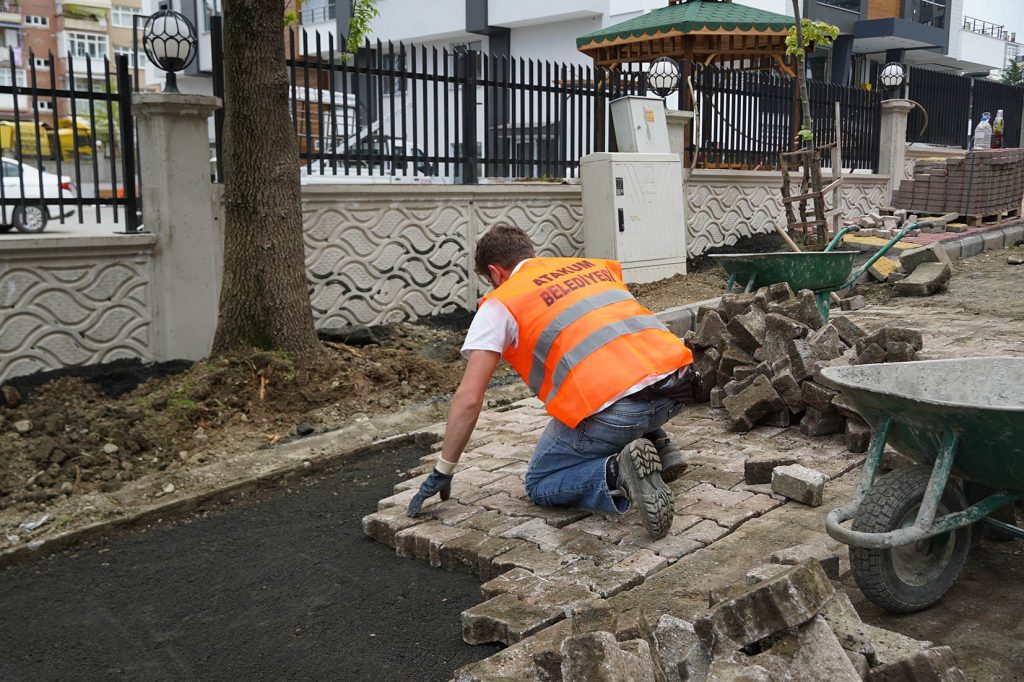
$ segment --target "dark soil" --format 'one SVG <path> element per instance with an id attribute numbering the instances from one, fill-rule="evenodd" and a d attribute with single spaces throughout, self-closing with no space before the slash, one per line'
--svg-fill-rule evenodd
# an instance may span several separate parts
<path id="1" fill-rule="evenodd" d="M 5 606 L 0 628 L 0 680 L 111 679 L 166 680 L 448 680 L 453 669 L 495 653 L 497 646 L 466 646 L 461 637 L 459 612 L 479 602 L 478 580 L 469 574 L 439 572 L 424 562 L 399 559 L 392 550 L 363 536 L 360 521 L 388 493 L 394 471 L 414 466 L 423 450 L 412 448 L 372 453 L 346 463 L 342 471 L 318 480 L 306 479 L 293 488 L 233 502 L 230 507 L 171 527 L 159 526 L 0 572 L 0 602 Z"/>
<path id="2" fill-rule="evenodd" d="M 51 501 L 90 492 L 115 492 L 127 481 L 172 469 L 202 465 L 229 453 L 284 441 L 291 434 L 336 428 L 355 416 L 392 412 L 406 406 L 453 392 L 464 366 L 458 351 L 465 333 L 452 320 L 444 320 L 442 325 L 394 324 L 379 342 L 354 346 L 326 340 L 317 357 L 299 363 L 286 354 L 257 351 L 239 352 L 211 361 L 144 366 L 138 363 L 125 363 L 10 382 L 24 399 L 17 406 L 0 407 L 0 512 L 23 516 L 44 510 Z M 32 430 L 20 435 L 14 425 L 27 419 Z M 11 543 L 11 538 L 0 536 L 0 548 Z M 510 372 L 503 367 L 499 380 Z"/>

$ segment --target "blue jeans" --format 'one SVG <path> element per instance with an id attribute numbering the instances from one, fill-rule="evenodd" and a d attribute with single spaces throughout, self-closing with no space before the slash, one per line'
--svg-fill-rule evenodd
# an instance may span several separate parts
<path id="1" fill-rule="evenodd" d="M 671 398 L 652 396 L 646 390 L 637 394 L 624 397 L 605 409 L 584 419 L 573 429 L 555 419 L 551 420 L 539 439 L 525 477 L 526 492 L 534 503 L 543 506 L 567 506 L 587 508 L 599 511 L 625 513 L 631 506 L 624 496 L 612 496 L 606 481 L 606 462 L 609 456 L 615 455 L 629 443 L 655 430 L 681 411 L 684 404 Z"/>

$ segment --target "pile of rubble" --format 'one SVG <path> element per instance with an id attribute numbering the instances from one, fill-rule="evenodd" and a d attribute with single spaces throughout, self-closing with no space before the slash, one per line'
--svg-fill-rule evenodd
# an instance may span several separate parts
<path id="1" fill-rule="evenodd" d="M 696 331 L 686 333 L 684 340 L 694 352 L 695 362 L 703 377 L 701 399 L 727 411 L 733 431 L 749 431 L 759 424 L 785 428 L 798 422 L 801 432 L 811 437 L 844 433 L 851 452 L 865 452 L 870 438 L 870 430 L 839 392 L 830 387 L 819 371 L 826 366 L 911 361 L 922 347 L 922 335 L 915 330 L 891 326 L 869 334 L 845 316 L 834 316 L 826 325 L 816 304 L 814 294 L 806 289 L 795 295 L 787 283 L 779 283 L 750 294 L 725 294 L 717 307 L 700 310 Z"/>
<path id="2" fill-rule="evenodd" d="M 640 682 L 702 682 L 706 680 L 829 680 L 837 682 L 925 680 L 948 681 L 965 679 L 951 650 L 863 623 L 837 579 L 839 559 L 823 545 L 804 545 L 772 555 L 772 562 L 748 571 L 745 582 L 710 594 L 710 608 L 688 621 L 664 613 L 653 627 L 639 610 L 618 614 L 604 603 L 583 606 L 571 615 L 572 633 L 562 641 L 558 655 L 544 662 L 550 678 L 566 682 L 628 680 Z"/>

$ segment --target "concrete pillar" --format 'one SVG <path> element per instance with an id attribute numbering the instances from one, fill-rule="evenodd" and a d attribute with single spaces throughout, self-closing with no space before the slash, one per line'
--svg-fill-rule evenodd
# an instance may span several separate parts
<path id="1" fill-rule="evenodd" d="M 908 100 L 896 99 L 882 101 L 881 106 L 881 118 L 879 164 L 878 173 L 889 176 L 888 188 L 885 203 L 891 203 L 892 191 L 898 187 L 901 180 L 904 176 L 905 168 L 907 133 L 907 122 L 908 116 L 914 105 Z"/>
<path id="2" fill-rule="evenodd" d="M 668 130 L 669 148 L 671 153 L 680 154 L 681 158 L 685 160 L 686 148 L 690 138 L 692 124 L 694 115 L 692 111 L 684 111 L 666 110 L 666 122 Z"/>
<path id="3" fill-rule="evenodd" d="M 208 120 L 221 104 L 219 98 L 203 95 L 176 93 L 141 93 L 133 96 L 133 108 L 136 116 L 140 155 L 140 175 L 143 205 L 143 229 L 158 236 L 154 254 L 154 358 L 159 361 L 179 359 L 198 360 L 209 356 L 216 327 L 223 259 L 223 231 L 211 176 Z"/>

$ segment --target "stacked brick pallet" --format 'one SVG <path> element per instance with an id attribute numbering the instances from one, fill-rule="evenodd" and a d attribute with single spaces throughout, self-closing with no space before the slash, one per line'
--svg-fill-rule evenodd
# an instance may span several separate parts
<path id="1" fill-rule="evenodd" d="M 894 191 L 892 203 L 894 207 L 917 212 L 954 213 L 980 221 L 983 217 L 1013 214 L 1020 209 L 1024 191 L 1024 149 L 996 149 L 968 152 L 964 158 L 950 158 L 943 162 L 925 163 L 916 165 L 913 179 L 902 181 L 898 190 Z"/>

